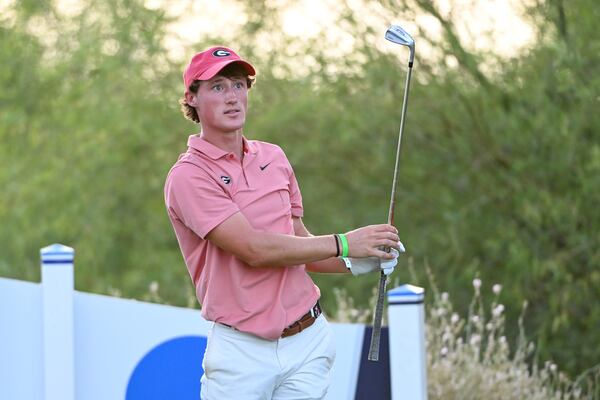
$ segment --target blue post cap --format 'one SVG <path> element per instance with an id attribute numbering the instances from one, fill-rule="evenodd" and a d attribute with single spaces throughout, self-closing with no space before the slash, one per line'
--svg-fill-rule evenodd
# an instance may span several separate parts
<path id="1" fill-rule="evenodd" d="M 74 249 L 70 247 L 60 244 L 53 244 L 40 250 L 41 260 L 42 264 L 72 264 L 74 259 Z"/>
<path id="2" fill-rule="evenodd" d="M 388 302 L 390 305 L 397 304 L 419 304 L 423 303 L 424 299 L 424 294 L 425 290 L 423 288 L 415 286 L 409 284 L 405 284 L 391 290 L 387 294 L 388 298 Z"/>

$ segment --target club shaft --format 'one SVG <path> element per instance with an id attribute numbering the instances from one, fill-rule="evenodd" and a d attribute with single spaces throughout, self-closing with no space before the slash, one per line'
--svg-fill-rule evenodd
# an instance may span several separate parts
<path id="1" fill-rule="evenodd" d="M 411 63 L 409 66 L 405 85 L 401 118 L 395 161 L 393 180 L 388 214 L 388 218 L 387 220 L 388 224 L 393 224 L 394 220 L 395 201 L 396 195 L 398 171 L 399 171 L 399 163 L 402 137 L 404 129 L 406 112 L 407 108 L 410 82 L 412 70 Z"/>
<path id="2" fill-rule="evenodd" d="M 382 271 L 380 275 L 377 302 L 373 322 L 373 327 L 368 358 L 369 361 L 378 361 L 379 357 L 379 353 L 381 330 L 386 282 L 388 277 Z M 409 88 L 412 70 L 412 62 L 409 62 L 409 66 L 405 85 L 402 110 L 398 141 L 395 162 L 390 204 L 388 214 L 388 223 L 393 225 L 398 171 L 399 171 L 399 162 L 402 136 L 404 128 L 405 117 L 407 108 Z"/>

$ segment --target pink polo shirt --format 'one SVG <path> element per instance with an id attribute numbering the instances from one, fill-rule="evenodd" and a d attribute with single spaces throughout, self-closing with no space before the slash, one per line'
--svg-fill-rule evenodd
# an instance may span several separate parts
<path id="1" fill-rule="evenodd" d="M 294 235 L 292 217 L 301 217 L 303 213 L 301 194 L 292 168 L 281 148 L 269 143 L 244 139 L 244 154 L 243 163 L 234 155 L 215 146 L 193 134 L 188 140 L 188 151 L 181 155 L 168 174 L 165 185 L 165 199 L 167 210 L 189 272 L 195 286 L 197 297 L 202 306 L 202 315 L 205 319 L 227 324 L 266 339 L 278 339 L 285 328 L 297 320 L 313 306 L 320 296 L 320 291 L 305 271 L 305 265 L 263 268 L 252 267 L 205 239 L 209 232 L 235 213 L 241 212 L 256 230 Z"/>

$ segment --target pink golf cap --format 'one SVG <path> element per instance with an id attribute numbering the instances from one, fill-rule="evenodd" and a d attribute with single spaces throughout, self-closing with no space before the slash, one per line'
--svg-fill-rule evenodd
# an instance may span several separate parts
<path id="1" fill-rule="evenodd" d="M 208 80 L 215 76 L 218 72 L 226 66 L 232 63 L 238 63 L 243 67 L 250 76 L 256 75 L 254 67 L 246 61 L 241 59 L 233 50 L 222 46 L 216 46 L 194 55 L 189 64 L 184 71 L 183 78 L 186 90 L 187 90 L 194 80 Z"/>

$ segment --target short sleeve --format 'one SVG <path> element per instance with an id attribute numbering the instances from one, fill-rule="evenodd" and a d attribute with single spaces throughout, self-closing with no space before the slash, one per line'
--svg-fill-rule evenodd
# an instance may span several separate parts
<path id="1" fill-rule="evenodd" d="M 300 188 L 296 179 L 296 175 L 292 169 L 292 173 L 290 175 L 290 202 L 292 206 L 292 216 L 301 218 L 304 214 L 304 210 L 302 207 L 302 195 L 300 192 Z"/>
<path id="2" fill-rule="evenodd" d="M 174 168 L 169 175 L 165 187 L 165 199 L 168 211 L 181 221 L 185 225 L 203 239 L 217 226 L 235 213 L 239 212 L 239 208 L 221 186 L 202 169 L 192 164 L 183 164 Z"/>
<path id="3" fill-rule="evenodd" d="M 289 184 L 289 188 L 291 208 L 291 212 L 293 217 L 303 217 L 303 211 L 302 198 L 299 186 L 292 167 L 288 159 L 288 164 L 290 169 Z"/>

